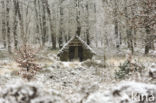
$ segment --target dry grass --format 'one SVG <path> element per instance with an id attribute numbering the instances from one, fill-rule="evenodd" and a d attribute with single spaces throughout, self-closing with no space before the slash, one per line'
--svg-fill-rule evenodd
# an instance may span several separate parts
<path id="1" fill-rule="evenodd" d="M 106 61 L 108 65 L 113 66 L 118 66 L 123 63 L 124 63 L 124 61 L 128 58 L 124 57 L 118 57 L 120 56 L 116 57 L 118 56 L 114 57 L 108 58 L 107 59 Z M 132 60 L 135 60 L 143 64 L 146 63 L 156 63 L 156 58 L 155 57 L 143 56 L 134 56 L 133 55 Z"/>
<path id="2" fill-rule="evenodd" d="M 0 74 L 5 74 L 13 71 L 17 71 L 21 69 L 22 68 L 19 68 L 17 63 L 13 61 L 11 61 L 11 62 L 3 64 L 1 66 L 2 69 L 0 69 Z"/>
<path id="3" fill-rule="evenodd" d="M 110 57 L 112 58 L 107 58 L 106 62 L 108 65 L 109 66 L 119 66 L 122 62 L 123 64 L 126 59 L 125 57 Z"/>

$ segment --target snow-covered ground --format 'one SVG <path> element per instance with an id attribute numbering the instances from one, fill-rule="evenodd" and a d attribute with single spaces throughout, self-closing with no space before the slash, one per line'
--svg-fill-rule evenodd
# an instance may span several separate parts
<path id="1" fill-rule="evenodd" d="M 45 53 L 42 52 L 38 57 L 37 63 L 43 68 L 37 72 L 33 79 L 29 81 L 22 78 L 18 75 L 19 68 L 17 63 L 14 62 L 14 60 L 6 58 L 0 59 L 0 103 L 155 103 L 155 99 L 151 102 L 147 101 L 141 102 L 136 101 L 138 95 L 148 96 L 147 100 L 148 99 L 152 99 L 148 97 L 153 95 L 156 99 L 156 87 L 155 85 L 156 81 L 149 76 L 149 70 L 155 70 L 155 66 L 153 66 L 156 62 L 155 58 L 149 57 L 133 57 L 135 62 L 141 62 L 141 64 L 145 66 L 145 70 L 144 70 L 143 74 L 135 73 L 128 78 L 123 81 L 116 80 L 114 77 L 114 73 L 118 68 L 118 66 L 126 60 L 122 57 L 115 57 L 107 58 L 107 66 L 108 67 L 104 68 L 102 60 L 90 60 L 83 62 L 63 62 L 59 61 L 55 54 L 51 52 Z M 134 92 L 134 98 L 132 98 L 133 94 Z"/>

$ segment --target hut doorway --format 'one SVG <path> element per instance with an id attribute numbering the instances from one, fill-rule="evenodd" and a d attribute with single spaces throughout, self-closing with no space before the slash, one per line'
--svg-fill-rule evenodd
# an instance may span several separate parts
<path id="1" fill-rule="evenodd" d="M 76 61 L 74 60 L 78 61 L 76 60 L 83 61 L 83 50 L 82 46 L 70 46 L 69 49 L 69 57 L 70 61 L 74 61 L 72 60 Z"/>

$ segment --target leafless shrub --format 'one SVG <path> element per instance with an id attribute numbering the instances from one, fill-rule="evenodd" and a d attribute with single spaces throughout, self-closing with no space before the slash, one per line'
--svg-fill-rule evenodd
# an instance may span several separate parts
<path id="1" fill-rule="evenodd" d="M 15 61 L 20 65 L 18 66 L 22 68 L 20 72 L 19 73 L 21 76 L 22 74 L 22 77 L 27 79 L 29 80 L 35 75 L 37 71 L 41 69 L 35 62 L 36 61 L 35 56 L 36 58 L 36 54 L 38 50 L 34 49 L 36 48 L 31 47 L 31 45 L 25 45 L 21 46 L 17 51 L 16 49 L 15 56 Z"/>

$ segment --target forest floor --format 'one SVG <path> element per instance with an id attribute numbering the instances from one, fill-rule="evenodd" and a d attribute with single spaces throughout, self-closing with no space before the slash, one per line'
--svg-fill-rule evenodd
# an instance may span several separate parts
<path id="1" fill-rule="evenodd" d="M 67 102 L 55 102 L 58 103 L 83 103 L 81 100 L 85 101 L 84 103 L 100 103 L 104 103 L 101 101 L 104 101 L 108 103 L 117 103 L 113 101 L 108 102 L 107 99 L 101 100 L 105 97 L 106 96 L 100 97 L 97 93 L 94 98 L 97 96 L 102 99 L 98 101 L 99 100 L 93 100 L 92 95 L 97 92 L 100 93 L 100 91 L 104 92 L 108 91 L 112 88 L 116 87 L 117 84 L 124 82 L 122 81 L 130 82 L 132 81 L 138 83 L 156 84 L 156 80 L 151 79 L 148 74 L 149 70 L 152 65 L 156 65 L 156 60 L 155 55 L 143 56 L 132 56 L 132 61 L 139 65 L 143 65 L 145 67 L 145 71 L 142 76 L 139 74 L 135 73 L 130 76 L 130 77 L 123 80 L 116 80 L 115 77 L 115 71 L 119 69 L 119 66 L 125 62 L 127 58 L 126 55 L 126 51 L 125 54 L 121 53 L 111 56 L 107 57 L 106 62 L 106 67 L 104 67 L 104 61 L 102 56 L 98 55 L 92 60 L 88 60 L 84 62 L 63 62 L 59 61 L 59 60 L 56 55 L 58 51 L 53 51 L 49 49 L 41 50 L 37 55 L 37 59 L 36 63 L 42 68 L 33 78 L 33 79 L 29 81 L 25 79 L 24 79 L 18 75 L 18 71 L 21 69 L 18 65 L 14 60 L 12 56 L 8 56 L 8 55 L 5 49 L 1 49 L 0 52 L 0 89 L 6 89 L 7 86 L 10 86 L 18 84 L 30 84 L 42 89 L 45 93 L 47 93 L 51 90 L 57 91 L 59 94 L 63 95 L 63 99 Z M 101 52 L 102 53 L 103 52 L 99 50 L 99 52 Z M 88 98 L 91 98 L 91 99 L 88 100 Z M 33 102 L 36 103 L 40 103 L 38 102 Z"/>

